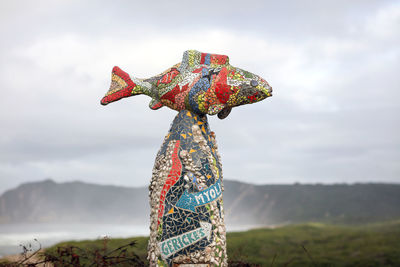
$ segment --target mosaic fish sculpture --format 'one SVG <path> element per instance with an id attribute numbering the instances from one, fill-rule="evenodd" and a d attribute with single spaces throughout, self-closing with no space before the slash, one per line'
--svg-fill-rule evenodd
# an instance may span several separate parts
<path id="1" fill-rule="evenodd" d="M 148 245 L 148 257 L 150 266 L 179 266 L 183 264 L 193 264 L 184 266 L 227 266 L 226 239 L 222 194 L 223 189 L 222 165 L 221 165 L 214 133 L 210 131 L 206 114 L 215 115 L 222 119 L 229 115 L 232 107 L 259 101 L 271 96 L 272 89 L 265 80 L 256 75 L 230 65 L 227 56 L 203 53 L 192 50 L 184 52 L 183 61 L 159 75 L 148 79 L 131 78 L 117 66 L 113 68 L 111 88 L 100 102 L 104 105 L 128 96 L 145 94 L 151 97 L 150 108 L 155 109 L 166 106 L 179 111 L 172 124 L 156 157 L 149 188 L 151 212 L 150 217 L 150 239 Z"/>
<path id="2" fill-rule="evenodd" d="M 102 106 L 132 95 L 144 94 L 150 96 L 152 99 L 149 105 L 151 109 L 155 110 L 165 106 L 178 111 L 184 110 L 188 110 L 198 114 L 218 115 L 220 119 L 226 118 L 231 111 L 232 107 L 257 102 L 262 100 L 272 95 L 272 88 L 263 78 L 244 70 L 230 65 L 228 56 L 215 54 L 203 53 L 193 50 L 184 51 L 182 62 L 175 65 L 161 74 L 148 79 L 140 79 L 131 77 L 117 66 L 112 69 L 112 79 L 110 89 L 101 101 Z"/>

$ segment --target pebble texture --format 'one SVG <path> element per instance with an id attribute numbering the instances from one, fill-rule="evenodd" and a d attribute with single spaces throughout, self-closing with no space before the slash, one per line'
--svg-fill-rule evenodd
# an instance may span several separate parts
<path id="1" fill-rule="evenodd" d="M 213 266 L 227 266 L 226 239 L 222 194 L 223 189 L 222 176 L 222 169 L 215 139 L 215 135 L 209 128 L 206 115 L 201 116 L 187 110 L 183 110 L 176 116 L 155 160 L 150 187 L 150 203 L 151 209 L 150 240 L 148 246 L 148 258 L 151 266 L 172 266 L 176 264 L 192 263 L 197 264 L 209 264 Z"/>

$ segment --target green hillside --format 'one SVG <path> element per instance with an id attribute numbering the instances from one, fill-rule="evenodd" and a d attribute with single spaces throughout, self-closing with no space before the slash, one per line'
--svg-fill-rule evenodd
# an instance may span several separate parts
<path id="1" fill-rule="evenodd" d="M 394 222 L 390 223 L 380 224 L 365 226 L 344 226 L 317 224 L 307 224 L 286 226 L 274 229 L 260 229 L 237 233 L 229 233 L 228 238 L 228 256 L 233 260 L 241 260 L 246 262 L 258 264 L 262 266 L 269 266 L 273 263 L 274 266 L 315 266 L 400 266 L 400 222 Z"/>
<path id="2" fill-rule="evenodd" d="M 284 226 L 273 229 L 257 229 L 244 232 L 228 233 L 227 238 L 229 260 L 232 267 L 237 261 L 250 263 L 254 266 L 380 266 L 400 266 L 400 221 L 376 224 L 353 226 L 328 225 L 317 223 Z M 107 250 L 109 251 L 136 240 L 137 244 L 134 248 L 130 248 L 130 252 L 135 253 L 145 262 L 147 238 L 143 237 L 124 239 L 110 239 L 107 244 Z M 69 242 L 59 244 L 46 250 L 53 253 L 57 253 L 57 247 L 64 247 L 73 246 L 93 251 L 97 249 L 104 250 L 104 240 L 95 241 Z M 75 250 L 77 254 L 80 250 Z"/>

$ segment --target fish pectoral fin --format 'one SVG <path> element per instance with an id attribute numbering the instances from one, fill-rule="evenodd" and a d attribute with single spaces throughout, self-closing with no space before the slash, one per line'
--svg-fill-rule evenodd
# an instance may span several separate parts
<path id="1" fill-rule="evenodd" d="M 216 105 L 211 105 L 208 110 L 207 114 L 211 115 L 215 115 L 222 111 L 225 107 L 223 104 L 214 104 Z"/>
<path id="2" fill-rule="evenodd" d="M 153 99 L 152 99 L 149 104 L 149 106 L 152 110 L 156 110 L 164 106 L 163 105 L 160 101 L 161 100 Z"/>
<path id="3" fill-rule="evenodd" d="M 214 104 L 216 105 L 211 105 L 208 110 L 208 113 L 206 113 L 210 115 L 214 115 L 218 114 L 218 118 L 221 119 L 225 119 L 230 113 L 232 108 L 230 107 L 225 107 L 225 105 L 221 104 Z"/>
<path id="4" fill-rule="evenodd" d="M 232 109 L 231 107 L 227 107 L 225 108 L 221 111 L 218 114 L 218 118 L 221 119 L 225 119 L 230 113 Z"/>

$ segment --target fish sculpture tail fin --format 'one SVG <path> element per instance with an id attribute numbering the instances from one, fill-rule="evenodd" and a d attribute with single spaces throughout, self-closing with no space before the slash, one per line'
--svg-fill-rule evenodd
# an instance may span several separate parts
<path id="1" fill-rule="evenodd" d="M 127 97 L 140 94 L 146 94 L 151 89 L 151 85 L 139 79 L 131 78 L 127 73 L 122 70 L 117 66 L 115 66 L 112 71 L 112 74 L 110 88 L 106 95 L 102 98 L 101 103 L 102 105 L 106 105 L 110 103 L 121 99 Z"/>

